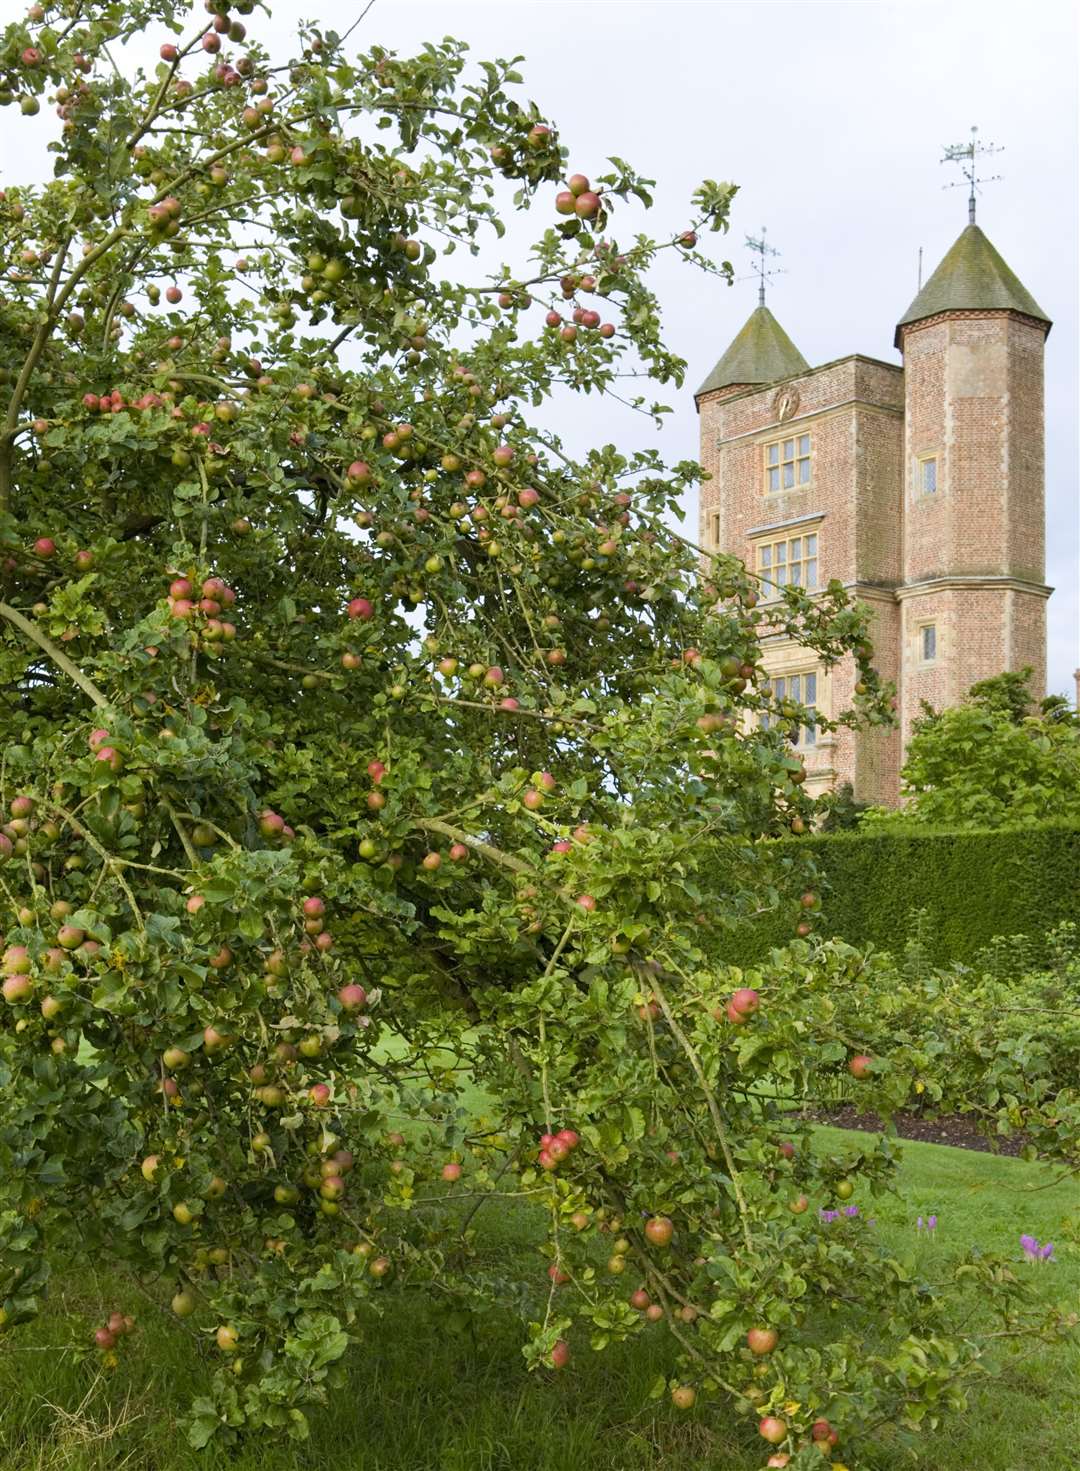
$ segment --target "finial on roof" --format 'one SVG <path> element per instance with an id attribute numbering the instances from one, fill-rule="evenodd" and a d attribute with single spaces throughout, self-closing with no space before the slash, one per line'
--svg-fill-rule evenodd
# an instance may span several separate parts
<path id="1" fill-rule="evenodd" d="M 960 163 L 963 178 L 946 184 L 943 188 L 960 187 L 966 182 L 969 186 L 969 224 L 974 225 L 976 218 L 976 196 L 980 184 L 1000 180 L 1000 175 L 978 179 L 978 156 L 991 154 L 1003 151 L 1001 147 L 977 142 L 978 127 L 974 125 L 971 129 L 971 138 L 969 143 L 944 146 L 944 155 L 940 162 Z"/>
<path id="2" fill-rule="evenodd" d="M 760 239 L 747 235 L 745 239 L 746 246 L 758 255 L 758 260 L 753 269 L 759 278 L 759 306 L 764 306 L 766 282 L 770 276 L 785 273 L 781 268 L 770 268 L 767 264 L 767 256 L 779 257 L 780 251 L 767 245 L 766 240 L 767 227 L 762 226 Z"/>

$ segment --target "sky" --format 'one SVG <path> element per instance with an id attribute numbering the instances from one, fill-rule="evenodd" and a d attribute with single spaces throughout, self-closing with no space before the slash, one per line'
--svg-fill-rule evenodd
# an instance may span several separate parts
<path id="1" fill-rule="evenodd" d="M 684 388 L 660 391 L 673 410 L 658 438 L 645 418 L 594 398 L 565 409 L 565 437 L 577 448 L 587 436 L 628 449 L 656 443 L 669 461 L 697 457 L 698 425 L 692 394 L 757 303 L 746 237 L 766 226 L 783 271 L 769 284 L 769 305 L 811 365 L 857 352 L 894 363 L 894 326 L 916 293 L 920 246 L 925 280 L 967 222 L 967 188 L 943 188 L 960 174 L 940 162 L 944 145 L 967 141 L 971 126 L 1004 150 L 987 161 L 986 172 L 1003 175 L 979 199 L 978 222 L 1054 323 L 1046 347 L 1047 581 L 1056 589 L 1049 603 L 1048 688 L 1071 695 L 1080 652 L 1078 463 L 1078 207 L 1077 8 L 1068 0 L 1045 0 L 1022 8 L 1012 0 L 907 0 L 903 3 L 743 0 L 690 4 L 680 0 L 494 0 L 490 3 L 376 0 L 352 36 L 357 50 L 378 43 L 403 54 L 450 33 L 481 58 L 524 56 L 525 91 L 557 125 L 574 170 L 595 175 L 616 154 L 657 182 L 652 232 L 669 236 L 687 219 L 691 192 L 704 177 L 738 184 L 729 236 L 706 238 L 744 279 L 731 286 L 665 258 L 651 280 L 664 308 L 666 341 L 690 364 Z M 357 19 L 367 0 L 271 0 L 272 21 L 250 16 L 248 28 L 275 52 L 286 47 L 297 20 L 317 14 L 322 27 L 343 32 Z M 26 148 L 21 126 L 0 139 L 0 182 L 29 182 L 47 157 Z M 492 268 L 540 231 L 535 220 L 524 235 L 514 230 L 480 267 Z M 688 527 L 696 526 L 696 506 L 687 506 Z"/>

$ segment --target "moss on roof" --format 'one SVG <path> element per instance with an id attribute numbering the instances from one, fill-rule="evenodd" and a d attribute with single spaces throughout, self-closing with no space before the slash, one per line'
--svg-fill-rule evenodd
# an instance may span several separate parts
<path id="1" fill-rule="evenodd" d="M 955 310 L 1011 310 L 1050 324 L 1049 319 L 977 225 L 971 224 L 966 227 L 916 297 L 898 324 L 894 344 L 901 347 L 902 327 L 940 313 Z"/>
<path id="2" fill-rule="evenodd" d="M 696 399 L 706 393 L 736 384 L 768 384 L 809 370 L 809 365 L 766 306 L 761 305 L 756 308 L 697 392 Z"/>

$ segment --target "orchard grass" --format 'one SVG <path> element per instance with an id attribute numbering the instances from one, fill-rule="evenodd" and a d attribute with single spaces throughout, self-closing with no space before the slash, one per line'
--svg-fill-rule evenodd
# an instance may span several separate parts
<path id="1" fill-rule="evenodd" d="M 194 1337 L 143 1303 L 136 1338 L 110 1377 L 72 1359 L 70 1313 L 92 1322 L 117 1298 L 132 1299 L 108 1279 L 57 1271 L 50 1308 L 36 1323 L 5 1340 L 0 1355 L 0 1466 L 5 1471 L 294 1471 L 320 1464 L 355 1471 L 759 1471 L 764 1457 L 749 1424 L 733 1420 L 703 1397 L 689 1415 L 648 1399 L 649 1388 L 669 1364 L 661 1330 L 597 1356 L 580 1347 L 562 1374 L 527 1375 L 520 1354 L 521 1330 L 510 1312 L 475 1333 L 435 1307 L 386 1297 L 389 1317 L 364 1350 L 352 1353 L 349 1382 L 326 1410 L 313 1412 L 311 1443 L 296 1448 L 263 1431 L 237 1452 L 192 1453 L 176 1430 L 176 1419 L 202 1387 L 208 1371 Z M 973 1246 L 1010 1254 L 1049 1298 L 1074 1305 L 1080 1284 L 1080 1213 L 1075 1179 L 1060 1181 L 1050 1167 L 933 1145 L 906 1143 L 899 1197 L 854 1198 L 894 1248 L 931 1267 Z M 888 1445 L 852 1461 L 857 1471 L 1063 1471 L 1074 1466 L 1080 1431 L 1080 1363 L 1071 1352 L 1021 1349 L 1013 1358 L 999 1357 L 1000 1373 L 972 1390 L 968 1413 L 927 1434 L 915 1459 Z M 542 1273 L 543 1218 L 530 1208 L 489 1210 L 476 1219 L 491 1254 L 520 1261 L 520 1278 Z M 1021 1232 L 1054 1242 L 1057 1261 L 1037 1268 L 1019 1260 Z M 860 1140 L 837 1129 L 820 1128 L 814 1143 L 833 1153 L 858 1147 Z M 938 1218 L 933 1238 L 916 1229 L 916 1220 Z"/>

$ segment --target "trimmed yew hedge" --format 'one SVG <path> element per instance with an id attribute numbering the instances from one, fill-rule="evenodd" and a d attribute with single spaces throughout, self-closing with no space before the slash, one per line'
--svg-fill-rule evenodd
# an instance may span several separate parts
<path id="1" fill-rule="evenodd" d="M 920 929 L 930 963 L 969 961 L 995 936 L 1025 935 L 1036 942 L 1062 920 L 1080 921 L 1080 823 L 1057 822 L 991 830 L 848 833 L 823 834 L 781 841 L 779 858 L 795 858 L 794 869 L 817 870 L 816 888 L 823 900 L 814 924 L 816 934 L 898 953 L 914 931 L 920 910 L 927 915 Z M 795 917 L 794 901 L 782 901 L 775 915 L 725 933 L 720 957 L 744 966 L 763 959 L 771 948 L 792 940 Z"/>

